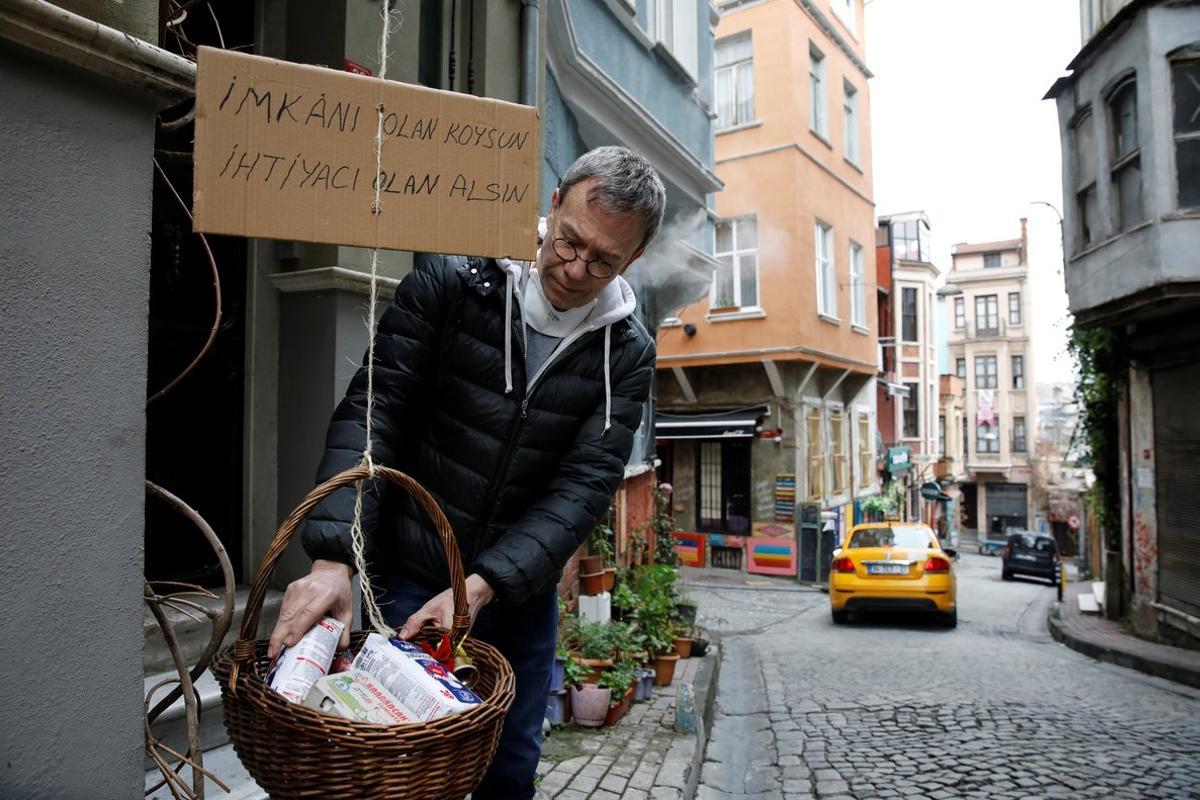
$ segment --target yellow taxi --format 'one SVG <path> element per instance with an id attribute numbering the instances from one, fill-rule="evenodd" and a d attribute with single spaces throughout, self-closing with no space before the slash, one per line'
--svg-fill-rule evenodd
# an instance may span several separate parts
<path id="1" fill-rule="evenodd" d="M 905 609 L 936 612 L 947 627 L 957 626 L 956 580 L 953 570 L 955 551 L 942 548 L 931 527 L 920 523 L 874 522 L 854 526 L 833 554 L 829 580 L 829 593 L 833 623 L 846 624 L 852 611 L 866 610 Z"/>

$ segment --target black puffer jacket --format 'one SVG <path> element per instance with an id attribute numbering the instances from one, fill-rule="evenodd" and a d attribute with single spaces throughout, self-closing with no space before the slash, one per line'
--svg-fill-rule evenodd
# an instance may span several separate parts
<path id="1" fill-rule="evenodd" d="M 614 323 L 610 334 L 611 427 L 605 432 L 604 328 L 584 334 L 552 361 L 528 395 L 520 309 L 512 303 L 512 392 L 505 392 L 505 272 L 492 260 L 421 254 L 379 322 L 375 350 L 374 460 L 410 474 L 430 491 L 453 525 L 467 573 L 481 573 L 505 603 L 518 603 L 553 588 L 565 563 L 606 510 L 621 478 L 652 382 L 655 354 L 653 339 L 633 315 Z M 421 510 L 407 495 L 381 480 L 364 497 L 363 519 L 368 538 L 368 562 L 387 565 L 429 587 L 437 590 L 450 584 L 439 539 Z M 366 370 L 360 367 L 333 416 L 317 477 L 319 482 L 360 462 L 365 438 Z M 349 534 L 355 495 L 349 486 L 333 494 L 311 512 L 301 534 L 308 555 L 350 564 Z"/>

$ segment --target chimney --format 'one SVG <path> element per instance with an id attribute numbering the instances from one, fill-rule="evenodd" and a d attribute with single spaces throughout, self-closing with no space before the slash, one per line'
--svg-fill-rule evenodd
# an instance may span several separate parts
<path id="1" fill-rule="evenodd" d="M 1021 263 L 1026 264 L 1028 263 L 1028 248 L 1027 217 L 1020 217 L 1021 233 Z"/>

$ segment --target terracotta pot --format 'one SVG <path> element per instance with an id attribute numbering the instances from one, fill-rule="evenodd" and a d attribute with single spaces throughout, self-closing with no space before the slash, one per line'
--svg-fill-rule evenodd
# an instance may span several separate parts
<path id="1" fill-rule="evenodd" d="M 592 659 L 578 658 L 579 663 L 590 670 L 587 679 L 587 683 L 597 683 L 604 672 L 613 667 L 615 662 L 611 659 Z"/>
<path id="2" fill-rule="evenodd" d="M 572 715 L 576 724 L 587 727 L 599 727 L 603 725 L 607 714 L 611 697 L 611 690 L 607 688 L 602 688 L 593 684 L 586 683 L 578 687 L 572 687 L 570 691 Z"/>
<path id="3" fill-rule="evenodd" d="M 603 583 L 604 591 L 611 592 L 615 585 L 616 568 L 612 567 L 603 569 Z"/>
<path id="4" fill-rule="evenodd" d="M 588 573 L 591 574 L 603 572 L 603 556 L 595 555 L 597 556 L 584 556 L 579 559 L 579 570 L 580 574 Z"/>
<path id="5" fill-rule="evenodd" d="M 691 637 L 681 636 L 677 636 L 674 640 L 676 654 L 682 659 L 686 659 L 690 657 L 692 646 L 692 641 Z"/>
<path id="6" fill-rule="evenodd" d="M 655 655 L 655 670 L 656 674 L 655 685 L 660 686 L 669 686 L 673 680 L 676 664 L 679 658 L 678 654 L 672 654 L 668 655 Z"/>
<path id="7" fill-rule="evenodd" d="M 634 691 L 632 685 L 625 693 L 620 701 L 615 705 L 610 705 L 605 717 L 604 723 L 607 727 L 614 725 L 621 719 L 631 706 Z"/>
<path id="8" fill-rule="evenodd" d="M 580 593 L 591 596 L 601 594 L 604 590 L 604 572 L 601 571 L 593 573 L 580 573 Z"/>

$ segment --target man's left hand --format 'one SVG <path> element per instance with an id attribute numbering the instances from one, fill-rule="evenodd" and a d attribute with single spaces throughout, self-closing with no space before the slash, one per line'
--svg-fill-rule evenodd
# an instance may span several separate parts
<path id="1" fill-rule="evenodd" d="M 407 620 L 398 633 L 402 639 L 409 640 L 419 633 L 425 625 L 437 625 L 449 631 L 452 625 L 454 609 L 452 590 L 447 589 L 430 600 Z M 473 574 L 466 578 L 465 585 L 470 618 L 472 626 L 479 611 L 494 599 L 496 593 L 481 575 Z"/>

